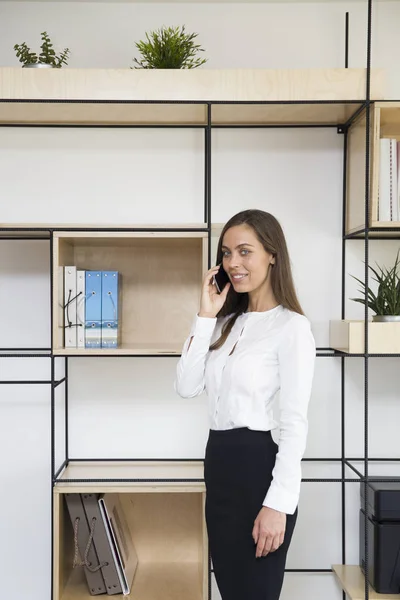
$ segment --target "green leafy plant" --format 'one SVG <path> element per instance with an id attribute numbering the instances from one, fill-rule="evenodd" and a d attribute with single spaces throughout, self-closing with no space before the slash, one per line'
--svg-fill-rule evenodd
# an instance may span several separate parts
<path id="1" fill-rule="evenodd" d="M 198 34 L 194 33 L 189 34 L 185 33 L 185 26 L 180 27 L 163 27 L 160 29 L 146 34 L 147 41 L 140 41 L 135 44 L 142 56 L 141 60 L 134 58 L 133 61 L 137 65 L 132 68 L 153 69 L 190 69 L 199 67 L 205 63 L 207 59 L 194 58 L 198 52 L 204 52 L 204 49 L 193 42 Z"/>
<path id="2" fill-rule="evenodd" d="M 382 268 L 377 265 L 380 273 L 369 265 L 369 267 L 376 277 L 371 278 L 378 282 L 378 288 L 376 296 L 368 286 L 368 297 L 367 302 L 369 307 L 378 315 L 392 315 L 390 316 L 400 315 L 400 277 L 397 271 L 399 264 L 399 252 L 398 250 L 394 266 L 390 270 Z M 361 303 L 365 305 L 365 291 L 366 287 L 364 282 L 352 275 L 350 275 L 360 283 L 362 288 L 358 291 L 364 294 L 364 298 L 351 298 L 351 300 Z"/>
<path id="3" fill-rule="evenodd" d="M 21 63 L 25 65 L 41 63 L 50 65 L 56 68 L 61 68 L 63 64 L 67 64 L 67 58 L 70 51 L 67 47 L 57 56 L 54 50 L 53 46 L 47 32 L 42 32 L 41 35 L 42 43 L 40 47 L 41 49 L 39 56 L 34 52 L 33 53 L 24 41 L 22 44 L 15 44 L 14 47 L 17 57 Z"/>

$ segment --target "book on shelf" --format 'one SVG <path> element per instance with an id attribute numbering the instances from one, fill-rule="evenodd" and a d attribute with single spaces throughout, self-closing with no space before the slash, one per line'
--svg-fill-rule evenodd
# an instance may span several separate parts
<path id="1" fill-rule="evenodd" d="M 74 546 L 74 553 L 73 568 L 84 568 L 88 588 L 90 595 L 98 595 L 102 594 L 113 595 L 119 594 L 128 595 L 131 591 L 138 564 L 138 558 L 129 527 L 118 494 L 80 493 L 66 493 L 65 499 L 73 528 Z"/>
<path id="2" fill-rule="evenodd" d="M 75 348 L 77 345 L 77 320 L 76 301 L 77 295 L 76 266 L 66 266 L 64 270 L 64 307 L 65 315 L 64 313 L 65 329 L 65 348 Z"/>
<path id="3" fill-rule="evenodd" d="M 121 340 L 121 274 L 117 271 L 103 270 L 85 270 L 72 265 L 59 268 L 59 305 L 62 310 L 59 314 L 59 321 L 63 329 L 62 342 L 65 348 L 118 348 Z"/>
<path id="4" fill-rule="evenodd" d="M 378 189 L 378 221 L 385 222 L 400 222 L 400 142 L 393 138 L 380 138 L 380 151 Z"/>
<path id="5" fill-rule="evenodd" d="M 88 588 L 91 595 L 97 595 L 106 593 L 106 587 L 101 569 L 97 567 L 99 566 L 98 557 L 95 548 L 91 540 L 90 530 L 80 494 L 66 493 L 65 498 L 68 511 L 73 528 L 74 550 L 73 568 L 82 567 L 86 578 Z"/>
<path id="6" fill-rule="evenodd" d="M 124 595 L 129 595 L 138 565 L 138 558 L 129 528 L 118 494 L 114 493 L 100 494 L 98 502 L 103 521 L 122 589 Z"/>
<path id="7" fill-rule="evenodd" d="M 112 552 L 102 515 L 100 511 L 98 500 L 99 494 L 95 493 L 83 493 L 81 496 L 83 505 L 89 526 L 93 528 L 93 543 L 96 550 L 99 562 L 102 566 L 102 573 L 107 590 L 107 594 L 111 595 L 116 594 L 122 594 L 122 588 L 114 556 Z"/>

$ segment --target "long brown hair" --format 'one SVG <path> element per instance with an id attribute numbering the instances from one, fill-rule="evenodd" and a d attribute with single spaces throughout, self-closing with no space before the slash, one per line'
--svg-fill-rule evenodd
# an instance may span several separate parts
<path id="1" fill-rule="evenodd" d="M 245 224 L 253 229 L 259 241 L 267 252 L 275 256 L 275 263 L 271 265 L 271 286 L 275 298 L 280 305 L 300 314 L 304 314 L 297 297 L 293 281 L 289 255 L 285 238 L 281 225 L 272 214 L 258 209 L 249 209 L 240 212 L 233 216 L 224 226 L 220 236 L 217 249 L 216 264 L 222 263 L 223 254 L 222 249 L 223 238 L 227 230 L 232 227 Z M 216 316 L 223 317 L 233 313 L 231 318 L 226 321 L 221 331 L 221 336 L 210 346 L 209 350 L 215 350 L 221 347 L 227 338 L 238 316 L 247 310 L 249 301 L 249 296 L 247 292 L 237 293 L 231 284 L 225 303 Z"/>

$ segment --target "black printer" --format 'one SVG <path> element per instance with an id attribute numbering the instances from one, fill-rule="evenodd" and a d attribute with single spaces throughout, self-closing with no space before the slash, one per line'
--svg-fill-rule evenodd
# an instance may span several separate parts
<path id="1" fill-rule="evenodd" d="M 395 594 L 400 593 L 400 477 L 383 477 L 375 475 L 373 477 L 384 480 L 391 479 L 397 481 L 368 481 L 367 486 L 363 481 L 360 485 L 360 499 L 361 503 L 360 516 L 360 567 L 365 575 L 365 540 L 364 533 L 365 529 L 364 494 L 365 488 L 367 492 L 367 511 L 368 517 L 367 521 L 368 541 L 368 581 L 376 592 L 386 594 Z"/>

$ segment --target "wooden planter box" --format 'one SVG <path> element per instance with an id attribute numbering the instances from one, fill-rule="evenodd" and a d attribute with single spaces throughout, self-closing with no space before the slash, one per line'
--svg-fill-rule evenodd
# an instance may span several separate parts
<path id="1" fill-rule="evenodd" d="M 330 321 L 330 348 L 348 353 L 364 353 L 364 320 L 338 320 L 336 321 Z M 374 322 L 370 321 L 368 325 L 368 353 L 377 354 L 400 354 L 400 322 Z"/>

